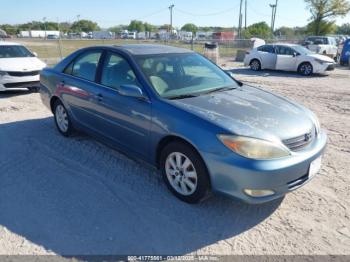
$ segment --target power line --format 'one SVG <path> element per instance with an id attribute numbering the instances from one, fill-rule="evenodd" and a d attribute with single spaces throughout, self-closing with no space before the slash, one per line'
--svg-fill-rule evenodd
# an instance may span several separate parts
<path id="1" fill-rule="evenodd" d="M 176 11 L 187 15 L 199 17 L 202 16 L 215 16 L 223 14 L 228 13 L 236 9 L 238 7 L 236 6 L 234 7 L 217 12 L 211 13 L 201 14 L 197 14 L 182 10 L 178 8 L 175 8 Z"/>

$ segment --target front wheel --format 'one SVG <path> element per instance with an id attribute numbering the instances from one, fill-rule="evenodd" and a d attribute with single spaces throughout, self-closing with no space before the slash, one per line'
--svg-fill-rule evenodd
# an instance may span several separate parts
<path id="1" fill-rule="evenodd" d="M 54 117 L 56 126 L 58 130 L 62 135 L 67 137 L 71 135 L 73 132 L 73 127 L 70 118 L 66 109 L 62 102 L 59 100 L 57 100 L 54 105 Z"/>
<path id="2" fill-rule="evenodd" d="M 185 202 L 192 204 L 198 203 L 205 199 L 208 196 L 210 187 L 209 176 L 205 165 L 202 159 L 196 151 L 184 143 L 180 142 L 173 142 L 165 147 L 162 152 L 160 161 L 160 165 L 163 178 L 168 188 L 176 197 Z"/>
<path id="3" fill-rule="evenodd" d="M 306 62 L 307 63 L 303 63 L 299 66 L 298 70 L 299 74 L 303 75 L 304 76 L 309 76 L 313 74 L 313 67 L 310 63 Z"/>

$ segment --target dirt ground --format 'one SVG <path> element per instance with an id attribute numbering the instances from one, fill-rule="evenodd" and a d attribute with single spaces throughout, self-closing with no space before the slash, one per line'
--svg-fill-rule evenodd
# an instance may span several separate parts
<path id="1" fill-rule="evenodd" d="M 312 255 L 321 254 L 350 254 L 350 70 L 339 68 L 327 76 L 301 77 L 295 74 L 266 71 L 255 73 L 227 62 L 225 68 L 231 68 L 237 79 L 260 86 L 297 101 L 313 110 L 319 117 L 329 136 L 329 142 L 320 174 L 310 183 L 281 200 L 259 206 L 251 206 L 217 196 L 197 206 L 191 206 L 178 201 L 168 192 L 159 175 L 153 170 L 124 156 L 91 138 L 81 134 L 69 139 L 61 137 L 55 129 L 51 113 L 41 103 L 39 94 L 26 92 L 11 92 L 0 94 L 0 255 L 19 254 L 55 254 L 64 255 L 81 254 L 209 254 L 213 255 L 240 254 Z"/>

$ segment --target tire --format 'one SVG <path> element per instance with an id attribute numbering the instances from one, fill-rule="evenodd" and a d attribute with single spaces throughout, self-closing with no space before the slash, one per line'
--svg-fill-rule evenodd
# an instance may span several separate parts
<path id="1" fill-rule="evenodd" d="M 63 136 L 68 137 L 73 134 L 74 129 L 69 115 L 68 112 L 63 104 L 60 100 L 57 100 L 55 103 L 53 108 L 55 123 L 58 130 Z"/>
<path id="2" fill-rule="evenodd" d="M 173 142 L 169 144 L 162 150 L 160 160 L 160 167 L 163 179 L 169 190 L 179 199 L 184 202 L 191 204 L 196 204 L 206 199 L 210 191 L 210 182 L 207 169 L 201 157 L 193 148 L 186 144 L 181 142 Z"/>
<path id="3" fill-rule="evenodd" d="M 251 70 L 256 71 L 261 71 L 261 62 L 258 60 L 257 59 L 253 59 L 250 63 L 250 66 Z"/>
<path id="4" fill-rule="evenodd" d="M 307 62 L 300 64 L 298 68 L 298 73 L 301 75 L 305 76 L 309 76 L 313 74 L 313 67 L 311 63 Z"/>

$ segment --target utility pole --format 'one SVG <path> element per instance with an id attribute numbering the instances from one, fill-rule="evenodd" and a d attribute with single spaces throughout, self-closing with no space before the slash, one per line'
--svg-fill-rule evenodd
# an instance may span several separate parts
<path id="1" fill-rule="evenodd" d="M 271 9 L 272 8 L 271 23 L 271 31 L 273 35 L 274 32 L 274 21 L 275 11 L 276 5 L 274 4 L 270 4 Z"/>
<path id="2" fill-rule="evenodd" d="M 275 5 L 274 13 L 273 24 L 273 29 L 275 29 L 276 14 L 277 12 L 278 0 L 276 0 Z"/>
<path id="3" fill-rule="evenodd" d="M 239 18 L 238 33 L 239 40 L 241 38 L 242 30 L 242 10 L 243 0 L 240 0 L 240 5 Z"/>
<path id="4" fill-rule="evenodd" d="M 270 4 L 270 6 L 272 9 L 271 25 L 271 27 L 272 35 L 274 33 L 275 25 L 276 16 L 278 3 L 278 0 L 276 0 L 275 4 Z"/>
<path id="5" fill-rule="evenodd" d="M 169 6 L 170 14 L 170 35 L 172 35 L 173 25 L 173 8 L 176 6 L 173 4 Z"/>
<path id="6" fill-rule="evenodd" d="M 247 0 L 245 0 L 245 31 L 247 28 Z"/>
<path id="7" fill-rule="evenodd" d="M 59 38 L 58 40 L 59 50 L 61 60 L 63 58 L 62 49 L 61 34 L 59 19 L 58 17 L 57 20 L 57 26 L 59 33 Z"/>
<path id="8" fill-rule="evenodd" d="M 46 21 L 46 17 L 43 18 L 44 23 L 45 35 L 45 41 L 47 38 L 47 30 Z"/>
<path id="9" fill-rule="evenodd" d="M 78 33 L 81 39 L 81 31 L 80 33 L 81 29 L 79 25 L 80 17 L 80 15 L 77 15 L 77 21 L 78 29 Z"/>

